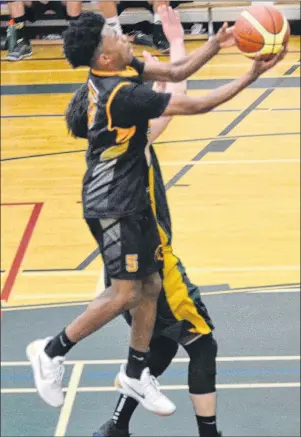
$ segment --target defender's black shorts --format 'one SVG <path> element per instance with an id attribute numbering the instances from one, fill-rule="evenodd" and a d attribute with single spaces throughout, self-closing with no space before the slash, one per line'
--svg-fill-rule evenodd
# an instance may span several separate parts
<path id="1" fill-rule="evenodd" d="M 41 1 L 33 1 L 31 6 L 29 7 L 25 6 L 26 15 L 26 19 L 32 22 L 34 22 L 42 18 L 46 11 L 52 11 L 56 13 L 58 19 L 66 19 L 67 17 L 66 6 L 60 1 L 49 1 L 49 2 L 45 4 L 40 2 Z"/>
<path id="2" fill-rule="evenodd" d="M 144 8 L 148 10 L 152 13 L 153 13 L 153 6 L 147 1 L 141 1 L 137 0 L 133 1 L 121 0 L 117 6 L 118 11 L 118 15 L 119 15 L 125 10 L 129 8 Z M 192 0 L 180 0 L 178 1 L 170 1 L 170 5 L 172 8 L 176 8 L 178 6 L 183 3 L 192 3 Z"/>
<path id="3" fill-rule="evenodd" d="M 162 282 L 162 289 L 158 300 L 156 321 L 153 334 L 153 338 L 164 336 L 173 340 L 182 345 L 186 345 L 202 335 L 210 334 L 214 329 L 214 326 L 207 309 L 202 300 L 199 287 L 191 282 L 181 261 L 174 255 L 170 246 L 163 248 L 163 254 L 164 264 Z M 124 317 L 129 325 L 131 323 L 131 317 L 130 312 L 125 312 Z M 110 279 L 105 271 L 105 284 L 107 288 L 110 284 Z"/>
<path id="4" fill-rule="evenodd" d="M 161 245 L 156 223 L 151 208 L 138 215 L 117 219 L 85 219 L 88 225 L 92 234 L 97 242 L 104 261 L 105 269 L 110 278 L 114 279 L 133 280 L 138 280 L 143 279 L 154 273 L 159 272 L 162 262 Z"/>

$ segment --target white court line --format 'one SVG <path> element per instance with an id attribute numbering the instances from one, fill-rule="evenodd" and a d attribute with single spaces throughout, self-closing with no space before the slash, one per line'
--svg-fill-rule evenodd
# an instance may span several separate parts
<path id="1" fill-rule="evenodd" d="M 283 293 L 300 293 L 300 288 L 294 289 L 286 289 L 252 290 L 242 290 L 238 289 L 236 290 L 232 290 L 201 292 L 201 296 L 229 295 L 234 294 L 254 294 Z M 73 302 L 73 306 L 82 305 L 82 301 L 86 301 L 87 300 L 91 300 L 95 298 L 95 294 L 71 293 L 69 294 L 59 294 L 57 297 L 58 300 L 65 299 L 77 299 L 82 300 L 77 304 Z M 52 294 L 42 294 L 37 295 L 16 295 L 11 297 L 10 300 L 15 300 L 13 301 L 21 300 L 23 301 L 48 299 L 53 300 L 55 296 Z M 5 311 L 5 307 L 3 310 Z"/>
<path id="2" fill-rule="evenodd" d="M 239 389 L 280 388 L 300 388 L 301 384 L 300 382 L 292 382 L 288 383 L 249 383 L 227 384 L 217 384 L 216 387 L 218 390 L 223 389 Z M 81 387 L 76 390 L 75 395 L 78 393 L 107 392 L 115 392 L 116 388 L 112 386 L 104 386 L 102 387 Z M 1 389 L 1 394 L 26 394 L 35 393 L 38 391 L 33 388 L 18 388 L 14 389 L 12 388 L 10 389 Z M 189 386 L 185 385 L 163 385 L 159 387 L 164 391 L 181 390 L 187 390 Z M 65 434 L 55 434 L 55 436 L 61 435 Z M 63 390 L 66 392 L 66 389 Z"/>
<path id="3" fill-rule="evenodd" d="M 275 294 L 284 293 L 300 293 L 300 288 L 290 288 L 286 289 L 260 289 L 256 290 L 252 289 L 239 289 L 220 291 L 202 292 L 201 290 L 201 296 L 212 296 L 221 295 L 242 294 L 264 294 L 277 293 Z"/>
<path id="4" fill-rule="evenodd" d="M 293 289 L 287 288 L 283 288 L 285 289 L 265 289 L 259 290 L 249 291 L 250 294 L 261 294 L 278 293 L 300 293 L 300 288 Z"/>
<path id="5" fill-rule="evenodd" d="M 225 272 L 264 271 L 287 271 L 300 270 L 300 265 L 284 265 L 282 266 L 257 266 L 235 267 L 222 267 L 192 268 L 186 268 L 187 271 L 196 272 Z M 59 271 L 55 272 L 51 271 L 33 272 L 26 272 L 22 271 L 21 274 L 28 276 L 66 276 L 70 275 L 79 276 L 91 276 L 100 275 L 100 270 L 90 270 L 84 271 L 74 270 L 72 271 Z"/>
<path id="6" fill-rule="evenodd" d="M 77 392 L 84 366 L 84 364 L 79 362 L 74 365 L 70 379 L 64 404 L 61 410 L 54 437 L 64 437 L 66 433 L 67 427 L 69 422 Z"/>
<path id="7" fill-rule="evenodd" d="M 301 357 L 299 356 L 293 356 L 287 355 L 289 356 L 245 356 L 223 357 L 217 357 L 217 362 L 248 362 L 277 361 L 299 361 Z M 104 360 L 69 360 L 64 363 L 67 365 L 74 365 L 78 364 L 89 365 L 117 365 L 122 364 L 127 362 L 127 360 L 121 359 L 108 359 Z M 1 367 L 30 366 L 30 361 L 1 361 Z M 171 362 L 176 363 L 188 363 L 190 359 L 186 358 L 176 358 Z"/>
<path id="8" fill-rule="evenodd" d="M 58 308 L 67 307 L 88 305 L 95 296 L 93 295 L 90 300 L 84 300 L 88 297 L 85 295 L 81 295 L 82 299 L 77 302 L 71 302 L 48 304 L 41 304 L 35 305 L 10 307 L 6 308 L 5 306 L 6 302 L 2 302 L 2 311 L 5 312 L 18 311 L 22 311 L 38 309 Z M 238 289 L 221 291 L 211 292 L 201 292 L 201 296 L 220 295 L 243 294 L 258 294 L 281 293 L 300 293 L 300 288 L 293 288 L 283 289 L 279 288 L 273 289 L 260 289 Z M 69 294 L 67 298 L 70 298 Z"/>
<path id="9" fill-rule="evenodd" d="M 211 272 L 220 272 L 220 271 L 224 272 L 257 271 L 281 271 L 300 270 L 300 265 L 284 265 L 282 266 L 264 266 L 230 267 L 224 267 L 226 268 L 221 267 L 195 268 L 187 268 L 188 271 Z"/>

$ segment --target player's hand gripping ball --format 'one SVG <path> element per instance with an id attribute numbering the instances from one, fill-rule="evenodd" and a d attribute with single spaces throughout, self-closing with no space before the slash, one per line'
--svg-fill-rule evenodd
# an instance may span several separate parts
<path id="1" fill-rule="evenodd" d="M 266 5 L 259 5 L 254 5 L 244 11 L 237 20 L 234 27 L 234 35 L 237 47 L 247 56 L 253 58 L 258 55 L 262 55 L 262 59 L 270 59 L 281 51 L 283 46 L 286 47 L 290 36 L 290 27 L 288 21 L 280 11 L 274 7 Z"/>

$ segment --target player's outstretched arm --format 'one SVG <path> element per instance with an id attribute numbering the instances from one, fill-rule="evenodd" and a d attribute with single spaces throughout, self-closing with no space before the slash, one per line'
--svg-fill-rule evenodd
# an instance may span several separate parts
<path id="1" fill-rule="evenodd" d="M 271 60 L 267 61 L 260 59 L 260 56 L 255 59 L 251 70 L 241 77 L 225 85 L 218 88 L 204 96 L 200 97 L 191 97 L 184 95 L 172 95 L 166 108 L 162 116 L 187 115 L 200 114 L 209 112 L 220 105 L 232 99 L 233 98 L 257 79 L 262 74 L 272 68 L 284 58 L 287 52 L 287 51 L 284 47 L 283 51 Z"/>
<path id="2" fill-rule="evenodd" d="M 185 56 L 184 31 L 180 21 L 178 23 L 178 27 L 175 26 L 170 32 L 170 28 L 166 33 L 166 36 L 169 42 L 170 46 L 170 61 L 175 62 L 181 59 Z M 187 80 L 177 83 L 155 82 L 153 89 L 158 92 L 164 92 L 172 94 L 185 94 L 187 89 Z M 153 143 L 163 132 L 165 130 L 172 119 L 172 117 L 167 117 L 161 116 L 161 117 L 151 120 L 151 132 L 149 136 L 149 144 L 153 144 Z M 157 59 L 152 57 L 149 52 L 144 52 L 144 60 L 147 62 L 159 62 Z"/>
<path id="3" fill-rule="evenodd" d="M 219 52 L 221 48 L 232 47 L 235 43 L 232 28 L 228 28 L 227 22 L 219 31 L 216 36 L 212 37 L 207 43 L 189 55 L 182 58 L 175 62 L 155 64 L 149 63 L 145 64 L 143 76 L 145 80 L 154 80 L 172 82 L 180 82 L 186 79 L 197 71 L 214 57 Z M 163 28 L 166 35 L 171 34 L 181 25 L 179 14 L 171 8 L 161 7 L 160 12 Z"/>

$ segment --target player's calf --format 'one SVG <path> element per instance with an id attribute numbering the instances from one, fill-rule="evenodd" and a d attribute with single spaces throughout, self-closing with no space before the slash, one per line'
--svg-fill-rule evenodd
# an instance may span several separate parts
<path id="1" fill-rule="evenodd" d="M 201 337 L 184 347 L 190 358 L 188 377 L 189 390 L 194 407 L 200 436 L 205 437 L 217 437 L 221 435 L 217 432 L 216 417 L 216 366 L 217 344 L 211 333 Z"/>

